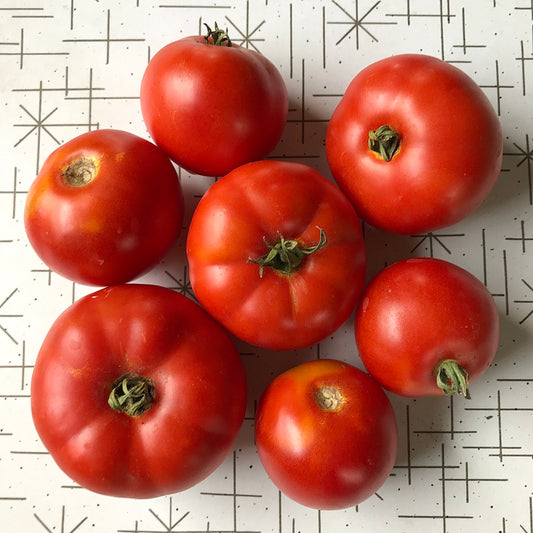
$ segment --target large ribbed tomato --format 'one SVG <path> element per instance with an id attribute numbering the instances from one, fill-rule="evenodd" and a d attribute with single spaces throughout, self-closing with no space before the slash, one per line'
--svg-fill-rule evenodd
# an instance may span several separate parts
<path id="1" fill-rule="evenodd" d="M 338 187 L 314 169 L 298 163 L 267 160 L 242 165 L 213 184 L 202 198 L 192 218 L 187 239 L 187 252 L 191 284 L 198 301 L 235 336 L 249 343 L 271 349 L 289 349 L 306 347 L 320 341 L 338 329 L 354 310 L 365 280 L 366 254 L 360 222 L 355 211 Z"/>
<path id="2" fill-rule="evenodd" d="M 103 289 L 81 298 L 64 311 L 53 324 L 40 349 L 33 372 L 31 387 L 31 408 L 36 429 L 43 443 L 59 466 L 70 478 L 89 490 L 113 496 L 137 498 L 155 497 L 187 489 L 205 478 L 219 466 L 232 448 L 243 420 L 246 404 L 246 382 L 244 368 L 240 356 L 227 333 L 196 303 L 170 289 L 152 285 L 125 284 Z"/>

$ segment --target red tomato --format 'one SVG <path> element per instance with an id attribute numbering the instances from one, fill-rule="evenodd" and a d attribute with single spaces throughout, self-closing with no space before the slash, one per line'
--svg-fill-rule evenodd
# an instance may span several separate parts
<path id="1" fill-rule="evenodd" d="M 190 223 L 187 244 L 187 252 L 191 284 L 198 301 L 235 336 L 254 345 L 272 349 L 285 350 L 312 345 L 334 332 L 351 314 L 362 290 L 366 268 L 366 254 L 359 219 L 349 202 L 335 185 L 315 170 L 303 164 L 269 160 L 243 165 L 213 184 L 200 201 Z"/>
<path id="2" fill-rule="evenodd" d="M 355 76 L 331 117 L 326 138 L 326 153 L 333 177 L 351 201 L 362 219 L 380 229 L 400 234 L 420 234 L 455 224 L 473 212 L 490 192 L 500 172 L 503 151 L 501 126 L 494 109 L 481 89 L 461 70 L 439 59 L 423 55 L 407 54 L 390 57 L 372 64 Z"/>
<path id="3" fill-rule="evenodd" d="M 231 42 L 224 33 L 217 29 L 207 37 L 190 36 L 166 45 L 150 61 L 142 79 L 140 96 L 142 113 L 148 130 L 155 142 L 164 149 L 176 163 L 190 172 L 210 176 L 222 176 L 243 163 L 262 159 L 272 151 L 280 139 L 285 127 L 288 111 L 288 95 L 284 81 L 276 67 L 263 55 Z"/>
<path id="4" fill-rule="evenodd" d="M 374 379 L 357 368 L 339 361 L 323 359 L 307 362 L 285 372 L 271 382 L 260 399 L 256 415 L 255 438 L 260 459 L 271 480 L 285 495 L 305 506 L 321 509 L 341 509 L 361 503 L 383 485 L 393 468 L 397 454 L 398 432 L 394 410 L 387 396 Z"/>
<path id="5" fill-rule="evenodd" d="M 417 258 L 397 262 L 378 273 L 365 289 L 356 313 L 355 328 L 356 341 L 361 359 L 369 373 L 385 388 L 397 394 L 412 397 L 460 393 L 469 396 L 467 387 L 486 371 L 496 354 L 499 338 L 499 317 L 495 303 L 487 288 L 469 272 L 449 262 L 431 258 Z"/>
<path id="6" fill-rule="evenodd" d="M 49 331 L 39 352 L 33 373 L 31 387 L 31 404 L 33 419 L 40 438 L 60 468 L 79 485 L 95 492 L 119 497 L 150 498 L 187 489 L 205 478 L 219 466 L 231 450 L 243 420 L 246 403 L 246 385 L 244 369 L 240 356 L 226 332 L 195 303 L 172 290 L 157 286 L 126 284 L 100 290 L 77 301 L 60 315 Z"/>
<path id="7" fill-rule="evenodd" d="M 182 190 L 174 166 L 164 153 L 152 143 L 128 132 L 116 130 L 97 130 L 80 135 L 57 148 L 46 160 L 28 193 L 24 218 L 27 236 L 36 253 L 51 269 L 69 279 L 83 284 L 104 286 L 130 281 L 154 267 L 164 256 L 177 239 L 181 231 L 184 210 Z"/>

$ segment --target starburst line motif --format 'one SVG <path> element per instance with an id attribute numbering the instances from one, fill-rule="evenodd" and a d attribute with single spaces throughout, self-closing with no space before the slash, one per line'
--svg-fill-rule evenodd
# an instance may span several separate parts
<path id="1" fill-rule="evenodd" d="M 360 32 L 362 31 L 368 35 L 373 42 L 378 42 L 378 38 L 368 30 L 367 25 L 378 25 L 397 24 L 394 22 L 374 22 L 366 20 L 370 14 L 374 12 L 380 3 L 380 0 L 376 2 L 365 12 L 360 17 L 359 12 L 359 0 L 356 0 L 355 5 L 355 14 L 353 15 L 335 0 L 331 1 L 341 12 L 345 14 L 348 20 L 338 21 L 329 21 L 328 24 L 335 25 L 349 25 L 348 30 L 339 38 L 335 44 L 338 45 L 343 41 L 351 34 L 355 31 L 356 48 L 359 49 L 359 42 Z"/>
<path id="2" fill-rule="evenodd" d="M 73 533 L 79 529 L 86 521 L 87 517 L 84 518 L 79 522 L 71 529 L 67 531 L 65 523 L 66 523 L 66 517 L 65 506 L 62 506 L 61 520 L 60 524 L 60 528 L 58 531 L 55 526 L 49 526 L 34 512 L 34 516 L 37 521 L 44 529 L 46 531 L 50 533 Z"/>
<path id="3" fill-rule="evenodd" d="M 410 253 L 414 252 L 427 241 L 429 242 L 429 246 L 430 256 L 433 257 L 434 253 L 434 243 L 436 243 L 446 252 L 451 255 L 452 251 L 444 244 L 443 239 L 446 238 L 459 237 L 463 237 L 466 235 L 464 233 L 452 234 L 440 234 L 438 235 L 432 232 L 428 232 L 430 233 L 419 235 L 414 235 L 411 237 L 420 238 L 417 244 L 411 249 Z"/>
<path id="4" fill-rule="evenodd" d="M 165 270 L 165 274 L 176 284 L 167 288 L 179 291 L 179 293 L 192 298 L 195 299 L 195 297 L 190 280 L 187 266 L 184 266 L 183 271 L 183 278 L 179 279 L 177 278 L 167 270 Z"/>
<path id="5" fill-rule="evenodd" d="M 65 85 L 60 87 L 52 88 L 45 88 L 41 80 L 37 88 L 12 89 L 17 92 L 38 93 L 37 112 L 30 111 L 25 105 L 20 104 L 19 107 L 30 120 L 29 122 L 22 122 L 14 125 L 14 127 L 23 128 L 28 128 L 28 131 L 15 143 L 14 147 L 18 147 L 22 143 L 28 139 L 32 134 L 36 134 L 37 141 L 36 154 L 36 173 L 40 171 L 41 147 L 43 133 L 52 139 L 58 146 L 62 142 L 52 133 L 51 128 L 60 127 L 86 127 L 90 130 L 94 127 L 98 128 L 100 124 L 92 122 L 92 100 L 94 100 L 93 92 L 102 89 L 93 87 L 92 72 L 91 68 L 89 72 L 89 87 L 69 87 L 68 74 L 68 68 L 65 73 Z M 65 92 L 65 99 L 69 99 L 68 94 L 73 91 L 88 91 L 89 95 L 89 118 L 87 122 L 56 122 L 54 123 L 49 120 L 58 110 L 57 106 L 47 112 L 44 111 L 44 94 L 48 92 Z"/>
<path id="6" fill-rule="evenodd" d="M 163 529 L 162 530 L 148 529 L 139 529 L 139 523 L 136 519 L 134 529 L 118 530 L 118 533 L 178 533 L 178 531 L 183 531 L 183 533 L 208 533 L 211 531 L 209 527 L 209 521 L 206 530 L 179 530 L 175 529 L 185 518 L 189 516 L 190 512 L 185 512 L 175 521 L 173 517 L 173 513 L 172 498 L 169 498 L 168 519 L 164 519 L 157 513 L 153 509 L 149 509 L 150 514 L 156 519 Z M 225 533 L 219 530 L 218 529 L 216 533 Z M 226 532 L 229 533 L 238 533 L 236 532 Z M 241 533 L 247 533 L 246 531 Z"/>
<path id="7" fill-rule="evenodd" d="M 37 133 L 37 173 L 40 166 L 40 153 L 42 133 L 46 133 L 49 137 L 53 139 L 55 143 L 59 145 L 60 141 L 52 134 L 49 128 L 55 126 L 47 122 L 52 115 L 59 109 L 56 107 L 46 114 L 44 114 L 43 107 L 43 85 L 41 80 L 39 87 L 38 110 L 36 114 L 32 113 L 22 104 L 19 106 L 32 121 L 29 123 L 15 124 L 15 127 L 24 127 L 29 128 L 26 134 L 21 137 L 15 144 L 14 147 L 17 147 L 31 135 L 35 132 Z"/>
<path id="8" fill-rule="evenodd" d="M 521 304 L 527 304 L 532 306 L 532 308 L 519 322 L 519 324 L 522 324 L 528 320 L 533 314 L 533 286 L 527 282 L 523 279 L 522 278 L 522 283 L 527 287 L 532 294 L 532 299 L 516 300 L 514 300 L 514 303 Z"/>
<path id="9" fill-rule="evenodd" d="M 8 332 L 7 328 L 0 324 L 0 330 L 12 341 L 18 346 L 18 341 Z M 0 305 L 0 310 L 3 308 L 18 290 L 19 289 L 14 289 L 3 301 Z M 0 318 L 19 318 L 24 315 L 18 314 L 0 314 Z"/>
<path id="10" fill-rule="evenodd" d="M 246 6 L 246 16 L 245 29 L 243 30 L 240 29 L 235 22 L 233 22 L 227 15 L 225 18 L 233 27 L 239 34 L 241 37 L 236 39 L 232 36 L 231 40 L 247 48 L 251 47 L 258 52 L 260 51 L 254 43 L 266 40 L 264 38 L 254 37 L 254 36 L 267 21 L 263 20 L 250 31 L 250 22 L 249 1 L 247 1 Z"/>
<path id="11" fill-rule="evenodd" d="M 519 145 L 515 141 L 513 144 L 517 151 L 503 153 L 507 156 L 515 156 L 520 158 L 516 165 L 517 168 L 521 166 L 526 163 L 529 186 L 529 204 L 533 206 L 533 148 L 530 144 L 529 134 L 525 134 L 525 148 Z"/>

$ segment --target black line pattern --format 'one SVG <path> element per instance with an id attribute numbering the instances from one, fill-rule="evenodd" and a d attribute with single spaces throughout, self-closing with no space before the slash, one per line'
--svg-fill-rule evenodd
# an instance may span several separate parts
<path id="1" fill-rule="evenodd" d="M 468 530 L 533 533 L 533 271 L 531 267 L 533 254 L 533 2 L 529 0 L 309 0 L 64 0 L 56 2 L 3 0 L 0 10 L 0 162 L 0 471 L 0 531 L 5 532 L 218 533 L 337 533 L 341 531 L 412 531 L 419 527 L 429 533 L 458 533 Z M 376 59 L 402 52 L 426 52 L 456 65 L 474 78 L 499 114 L 504 134 L 504 160 L 500 179 L 483 205 L 468 219 L 454 227 L 423 235 L 391 236 L 364 225 L 371 274 L 402 257 L 436 256 L 459 264 L 481 279 L 494 296 L 501 315 L 500 351 L 494 364 L 471 390 L 472 398 L 407 399 L 391 396 L 399 422 L 400 446 L 396 466 L 386 484 L 371 499 L 345 511 L 325 512 L 304 509 L 281 494 L 264 473 L 254 446 L 253 430 L 255 407 L 260 393 L 273 376 L 301 361 L 319 357 L 336 357 L 360 366 L 352 335 L 353 317 L 333 337 L 308 350 L 282 355 L 239 344 L 250 378 L 249 407 L 235 450 L 212 476 L 189 491 L 150 501 L 114 500 L 90 493 L 63 476 L 35 434 L 29 410 L 31 373 L 40 344 L 53 318 L 69 304 L 93 289 L 64 280 L 41 263 L 29 246 L 23 228 L 24 201 L 31 183 L 47 155 L 63 142 L 85 131 L 109 127 L 122 128 L 147 137 L 139 106 L 139 83 L 148 60 L 167 42 L 200 31 L 215 21 L 229 31 L 235 43 L 267 55 L 284 75 L 290 95 L 289 118 L 285 134 L 270 158 L 303 161 L 328 176 L 323 140 L 329 118 L 354 73 Z M 213 180 L 178 170 L 188 204 L 185 227 L 175 250 L 140 281 L 161 284 L 194 299 L 185 259 L 186 230 L 193 209 Z"/>

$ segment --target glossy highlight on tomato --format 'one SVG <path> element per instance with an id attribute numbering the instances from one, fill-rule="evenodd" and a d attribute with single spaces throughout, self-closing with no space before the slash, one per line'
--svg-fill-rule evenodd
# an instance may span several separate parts
<path id="1" fill-rule="evenodd" d="M 422 234 L 458 223 L 477 209 L 492 189 L 500 173 L 503 150 L 502 130 L 497 114 L 484 92 L 464 71 L 442 60 L 422 54 L 401 54 L 383 59 L 365 67 L 352 80 L 331 117 L 326 136 L 326 155 L 334 179 L 350 200 L 363 220 L 376 228 L 398 234 Z"/>
<path id="2" fill-rule="evenodd" d="M 56 319 L 45 338 L 37 357 L 31 381 L 31 411 L 38 435 L 56 463 L 72 480 L 91 491 L 117 497 L 150 498 L 185 490 L 206 478 L 223 462 L 233 445 L 243 421 L 246 405 L 246 377 L 240 356 L 228 334 L 197 303 L 170 289 L 154 285 L 126 284 L 102 289 L 77 300 Z"/>
<path id="3" fill-rule="evenodd" d="M 329 359 L 318 359 L 301 364 L 279 375 L 268 385 L 259 401 L 256 415 L 255 438 L 260 459 L 271 480 L 286 496 L 303 505 L 319 509 L 342 509 L 356 505 L 367 499 L 385 483 L 395 464 L 398 442 L 398 429 L 394 410 L 387 395 L 373 378 L 358 368 L 340 361 Z"/>
<path id="4" fill-rule="evenodd" d="M 120 130 L 104 129 L 84 133 L 64 143 L 48 156 L 27 195 L 24 217 L 26 234 L 35 252 L 50 269 L 70 280 L 87 285 L 104 286 L 132 281 L 157 265 L 178 239 L 183 224 L 184 204 L 183 194 L 176 170 L 164 152 L 154 144 L 134 134 Z"/>

